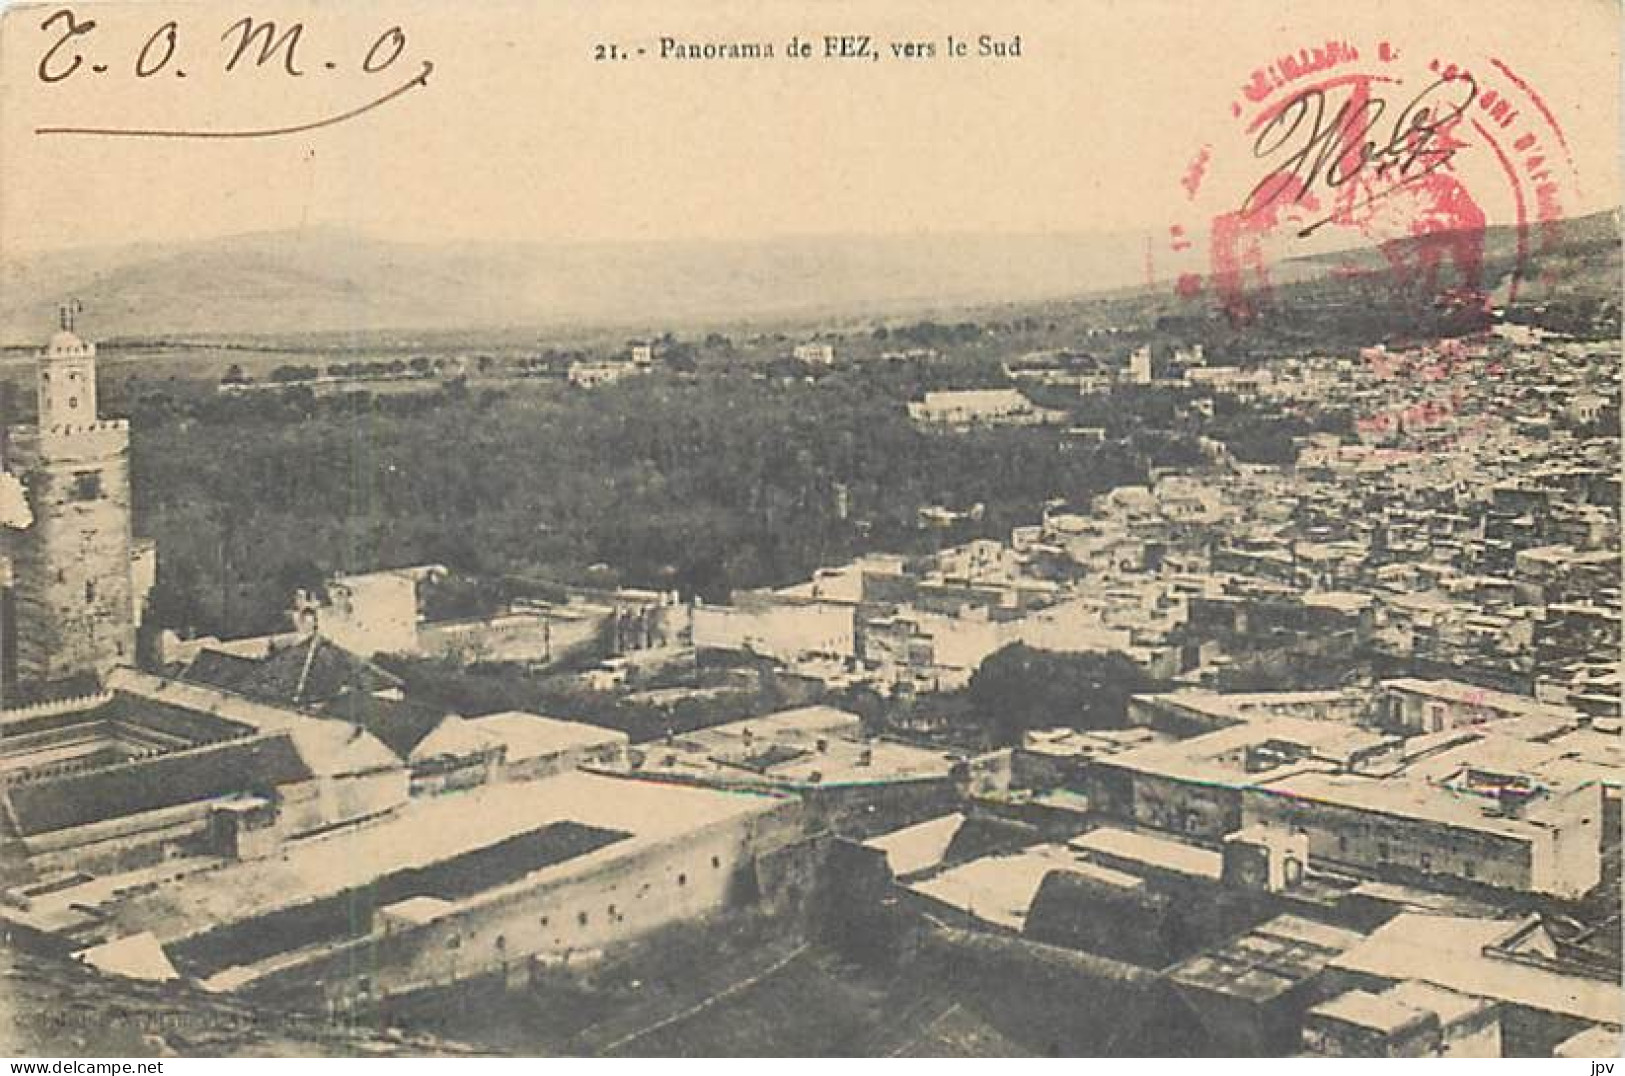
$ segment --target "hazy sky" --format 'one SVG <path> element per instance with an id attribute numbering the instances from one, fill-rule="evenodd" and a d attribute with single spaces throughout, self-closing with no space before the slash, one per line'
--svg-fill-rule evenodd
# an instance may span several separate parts
<path id="1" fill-rule="evenodd" d="M 244 61 L 228 74 L 221 35 L 249 6 L 205 3 L 82 4 L 71 10 L 99 26 L 57 51 L 53 73 L 82 53 L 82 68 L 52 85 L 39 81 L 35 66 L 66 23 L 40 30 L 58 4 L 8 10 L 0 47 L 0 252 L 182 238 L 338 223 L 406 239 L 579 240 L 760 237 L 772 234 L 940 231 L 1162 230 L 1192 212 L 1179 181 L 1203 145 L 1213 148 L 1204 190 L 1238 201 L 1258 172 L 1230 106 L 1254 67 L 1333 39 L 1355 45 L 1367 70 L 1389 41 L 1414 93 L 1428 57 L 1461 64 L 1488 77 L 1495 57 L 1539 94 L 1566 136 L 1573 174 L 1559 177 L 1565 213 L 1619 204 L 1619 7 L 1603 0 L 1452 2 L 1131 0 L 811 3 L 359 2 L 305 4 L 266 0 L 252 9 L 259 18 L 306 24 L 298 46 L 301 79 Z M 845 32 L 887 41 L 1021 35 L 1020 59 L 678 62 L 655 59 L 660 36 L 771 42 Z M 279 138 L 208 141 L 36 135 L 39 125 L 225 129 L 295 124 L 356 106 L 405 82 L 425 58 L 435 65 L 428 84 L 348 123 Z M 1504 173 L 1482 145 L 1462 154 L 1463 179 L 1496 218 L 1514 211 Z M 179 24 L 175 56 L 145 80 L 130 70 L 144 41 L 170 17 Z M 374 39 L 397 23 L 407 39 L 399 60 L 377 75 L 356 70 Z M 594 62 L 595 43 L 650 50 L 642 59 Z M 1523 99 L 1518 124 L 1536 124 L 1535 109 Z M 162 35 L 147 53 L 154 66 L 166 51 Z"/>

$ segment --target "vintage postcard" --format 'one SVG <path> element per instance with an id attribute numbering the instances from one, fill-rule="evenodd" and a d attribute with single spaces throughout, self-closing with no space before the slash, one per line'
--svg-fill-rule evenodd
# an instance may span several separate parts
<path id="1" fill-rule="evenodd" d="M 1473 1057 L 1616 1059 L 1621 1051 L 1621 7 L 1608 0 L 1230 0 L 673 0 L 50 1 L 9 5 L 0 22 L 0 1052 L 88 1074 L 87 1059 L 619 1057 Z"/>

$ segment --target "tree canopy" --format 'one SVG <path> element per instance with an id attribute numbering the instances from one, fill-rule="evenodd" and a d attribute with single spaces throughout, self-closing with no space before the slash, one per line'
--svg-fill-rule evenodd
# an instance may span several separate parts
<path id="1" fill-rule="evenodd" d="M 1154 689 L 1155 683 L 1128 657 L 1119 653 L 1055 653 L 1013 643 L 988 656 L 976 670 L 965 691 L 974 717 L 1000 745 L 1016 745 L 1027 730 L 1059 726 L 1081 729 L 1117 728 L 1125 724 L 1129 696 Z"/>

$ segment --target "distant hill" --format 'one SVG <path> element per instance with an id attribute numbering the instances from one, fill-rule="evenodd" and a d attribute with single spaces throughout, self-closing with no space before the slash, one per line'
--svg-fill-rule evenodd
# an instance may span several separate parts
<path id="1" fill-rule="evenodd" d="M 234 236 L 196 243 L 91 248 L 10 260 L 0 266 L 0 344 L 35 344 L 52 326 L 56 304 L 66 296 L 80 298 L 98 337 L 180 336 L 577 325 L 652 325 L 834 315 L 877 315 L 1039 299 L 1072 298 L 1145 287 L 1145 237 L 1138 235 L 963 235 L 781 238 L 752 242 L 662 242 L 603 244 L 421 244 L 393 241 L 331 226 Z M 1293 258 L 1276 267 L 1275 279 L 1284 284 L 1382 269 L 1386 262 L 1374 248 Z M 1620 241 L 1617 212 L 1562 222 L 1563 243 L 1588 265 Z M 1487 268 L 1506 267 L 1517 242 L 1514 229 L 1496 226 L 1485 233 Z"/>
<path id="2" fill-rule="evenodd" d="M 1548 257 L 1553 255 L 1592 259 L 1599 254 L 1618 255 L 1621 244 L 1621 212 L 1614 210 L 1561 220 L 1551 224 L 1552 236 L 1547 236 L 1543 225 L 1531 225 L 1526 231 L 1525 239 L 1530 257 L 1540 256 L 1544 247 Z M 1310 255 L 1290 260 L 1297 272 L 1311 276 L 1330 271 L 1362 270 L 1372 272 L 1387 272 L 1388 261 L 1375 246 L 1350 250 Z M 1515 262 L 1518 252 L 1518 228 L 1508 225 L 1495 225 L 1484 229 L 1483 240 L 1484 259 L 1486 267 L 1505 268 Z"/>
<path id="3" fill-rule="evenodd" d="M 794 238 L 745 243 L 699 242 L 553 245 L 411 244 L 330 227 L 237 236 L 160 248 L 148 245 L 61 252 L 0 266 L 0 342 L 34 342 L 51 326 L 57 302 L 67 295 L 80 298 L 99 336 L 174 335 L 582 324 L 638 324 L 881 311 L 973 302 L 1067 296 L 1135 283 L 1143 264 L 1143 238 L 1056 235 Z"/>

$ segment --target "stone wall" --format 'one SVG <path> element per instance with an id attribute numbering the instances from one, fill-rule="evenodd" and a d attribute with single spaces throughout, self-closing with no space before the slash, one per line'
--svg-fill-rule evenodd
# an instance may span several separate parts
<path id="1" fill-rule="evenodd" d="M 785 799 L 763 814 L 731 818 L 634 851 L 601 850 L 601 863 L 558 868 L 551 878 L 490 891 L 448 908 L 443 916 L 416 925 L 398 921 L 391 927 L 270 968 L 253 981 L 256 991 L 310 1002 L 309 991 L 319 985 L 331 1004 L 345 1008 L 364 1000 L 411 993 L 489 975 L 507 976 L 532 963 L 564 967 L 597 961 L 608 947 L 626 943 L 663 927 L 721 912 L 761 897 L 758 857 L 780 850 L 800 837 L 799 803 Z"/>
<path id="2" fill-rule="evenodd" d="M 134 661 L 135 643 L 131 572 L 130 493 L 128 467 L 128 428 L 122 423 L 95 423 L 82 428 L 14 437 L 12 465 L 23 478 L 35 519 L 31 528 L 11 535 L 8 544 L 15 572 L 15 621 L 17 676 L 25 683 L 42 684 L 84 674 L 104 675 L 116 665 Z"/>

